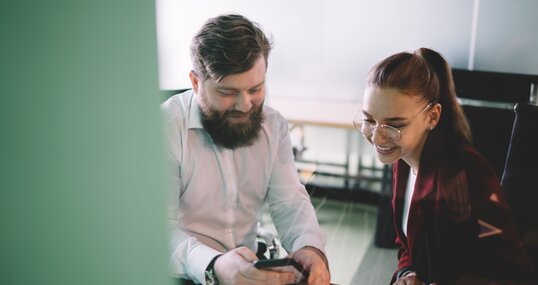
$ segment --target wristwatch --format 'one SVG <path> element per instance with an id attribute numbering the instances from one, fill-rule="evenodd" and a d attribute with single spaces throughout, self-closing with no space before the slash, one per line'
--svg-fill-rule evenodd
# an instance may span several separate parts
<path id="1" fill-rule="evenodd" d="M 205 277 L 206 285 L 218 285 L 219 283 L 216 273 L 214 269 L 214 266 L 216 259 L 222 255 L 217 255 L 211 260 L 205 271 Z"/>

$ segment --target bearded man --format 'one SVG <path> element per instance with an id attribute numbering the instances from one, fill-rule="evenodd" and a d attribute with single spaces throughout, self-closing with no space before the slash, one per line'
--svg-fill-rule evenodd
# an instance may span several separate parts
<path id="1" fill-rule="evenodd" d="M 189 75 L 193 89 L 171 97 L 160 106 L 165 118 L 165 139 L 171 164 L 170 171 L 171 183 L 169 199 L 170 243 L 170 265 L 173 274 L 185 284 L 289 284 L 297 281 L 294 273 L 256 269 L 252 263 L 257 260 L 256 231 L 264 203 L 268 203 L 271 215 L 284 248 L 308 272 L 305 284 L 329 284 L 330 275 L 324 249 L 326 240 L 318 224 L 314 209 L 305 188 L 298 178 L 289 137 L 287 121 L 275 110 L 264 105 L 266 90 L 266 71 L 271 44 L 259 26 L 241 15 L 226 14 L 208 20 L 193 38 L 191 49 L 193 68 Z"/>

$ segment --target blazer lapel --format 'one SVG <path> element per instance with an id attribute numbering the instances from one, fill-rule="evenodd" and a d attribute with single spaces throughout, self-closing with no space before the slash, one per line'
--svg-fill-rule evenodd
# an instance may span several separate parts
<path id="1" fill-rule="evenodd" d="M 404 235 L 402 228 L 403 208 L 407 184 L 410 168 L 408 164 L 400 159 L 397 163 L 394 173 L 395 180 L 394 183 L 394 194 L 393 205 L 397 231 L 400 238 L 407 246 L 410 253 L 412 254 L 413 242 L 424 228 L 424 215 L 421 208 L 425 205 L 434 202 L 435 197 L 431 195 L 435 188 L 435 183 L 439 165 L 439 154 L 434 151 L 437 147 L 437 139 L 431 135 L 427 138 L 422 152 L 418 171 L 408 216 L 407 231 L 407 236 Z"/>
<path id="2" fill-rule="evenodd" d="M 408 178 L 409 171 L 409 167 L 404 161 L 400 159 L 395 163 L 393 177 L 394 175 L 393 190 L 393 200 L 392 200 L 394 212 L 393 214 L 394 216 L 395 226 L 401 241 L 407 244 L 407 239 L 402 229 L 403 209 L 405 198 L 406 186 Z"/>

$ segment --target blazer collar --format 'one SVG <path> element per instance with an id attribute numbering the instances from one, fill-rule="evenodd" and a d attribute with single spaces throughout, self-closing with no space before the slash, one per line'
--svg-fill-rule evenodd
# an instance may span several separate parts
<path id="1" fill-rule="evenodd" d="M 415 183 L 415 191 L 413 196 L 413 200 L 419 200 L 424 198 L 430 194 L 434 189 L 435 177 L 440 165 L 444 162 L 444 151 L 439 134 L 434 131 L 427 136 L 427 138 L 421 154 L 417 179 Z M 410 166 L 402 159 L 399 159 L 395 165 L 395 169 L 394 173 L 396 178 L 395 182 L 396 198 L 403 198 L 410 170 Z"/>
<path id="2" fill-rule="evenodd" d="M 396 162 L 394 166 L 394 193 L 393 202 L 394 216 L 399 234 L 408 246 L 407 241 L 408 239 L 412 240 L 416 230 L 422 227 L 421 223 L 419 201 L 425 199 L 434 191 L 439 167 L 443 162 L 444 150 L 443 152 L 442 141 L 437 132 L 434 131 L 429 134 L 422 151 L 413 195 L 409 211 L 407 237 L 403 233 L 401 224 L 403 216 L 403 207 L 410 167 L 406 162 L 401 159 Z"/>

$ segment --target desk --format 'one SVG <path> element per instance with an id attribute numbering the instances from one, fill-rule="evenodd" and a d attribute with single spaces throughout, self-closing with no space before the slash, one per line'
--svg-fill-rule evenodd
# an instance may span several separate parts
<path id="1" fill-rule="evenodd" d="M 354 130 L 353 119 L 361 107 L 361 102 L 355 102 L 332 101 L 322 100 L 314 100 L 296 99 L 280 98 L 270 98 L 268 105 L 276 109 L 292 124 L 303 124 L 347 129 Z"/>
<path id="2" fill-rule="evenodd" d="M 332 173 L 325 173 L 318 171 L 316 173 L 322 175 L 331 175 L 344 178 L 344 186 L 349 189 L 350 187 L 350 180 L 353 178 L 358 186 L 359 179 L 375 181 L 384 181 L 383 177 L 381 179 L 376 177 L 360 175 L 362 170 L 367 169 L 377 171 L 383 171 L 383 176 L 386 169 L 380 169 L 373 167 L 366 167 L 362 165 L 360 155 L 358 159 L 358 171 L 356 176 L 350 175 L 350 157 L 352 137 L 359 134 L 355 129 L 353 124 L 353 120 L 361 108 L 361 102 L 352 102 L 321 100 L 294 99 L 277 97 L 278 98 L 270 98 L 266 104 L 278 110 L 288 121 L 290 125 L 290 131 L 298 128 L 302 130 L 305 125 L 333 128 L 337 128 L 346 130 L 346 156 L 345 163 L 340 163 L 316 161 L 310 161 L 306 160 L 301 157 L 302 150 L 299 149 L 296 156 L 296 161 L 301 162 L 312 163 L 318 165 L 326 165 L 340 167 L 344 168 L 344 175 L 340 175 Z M 301 135 L 301 145 L 304 145 L 304 135 Z"/>

